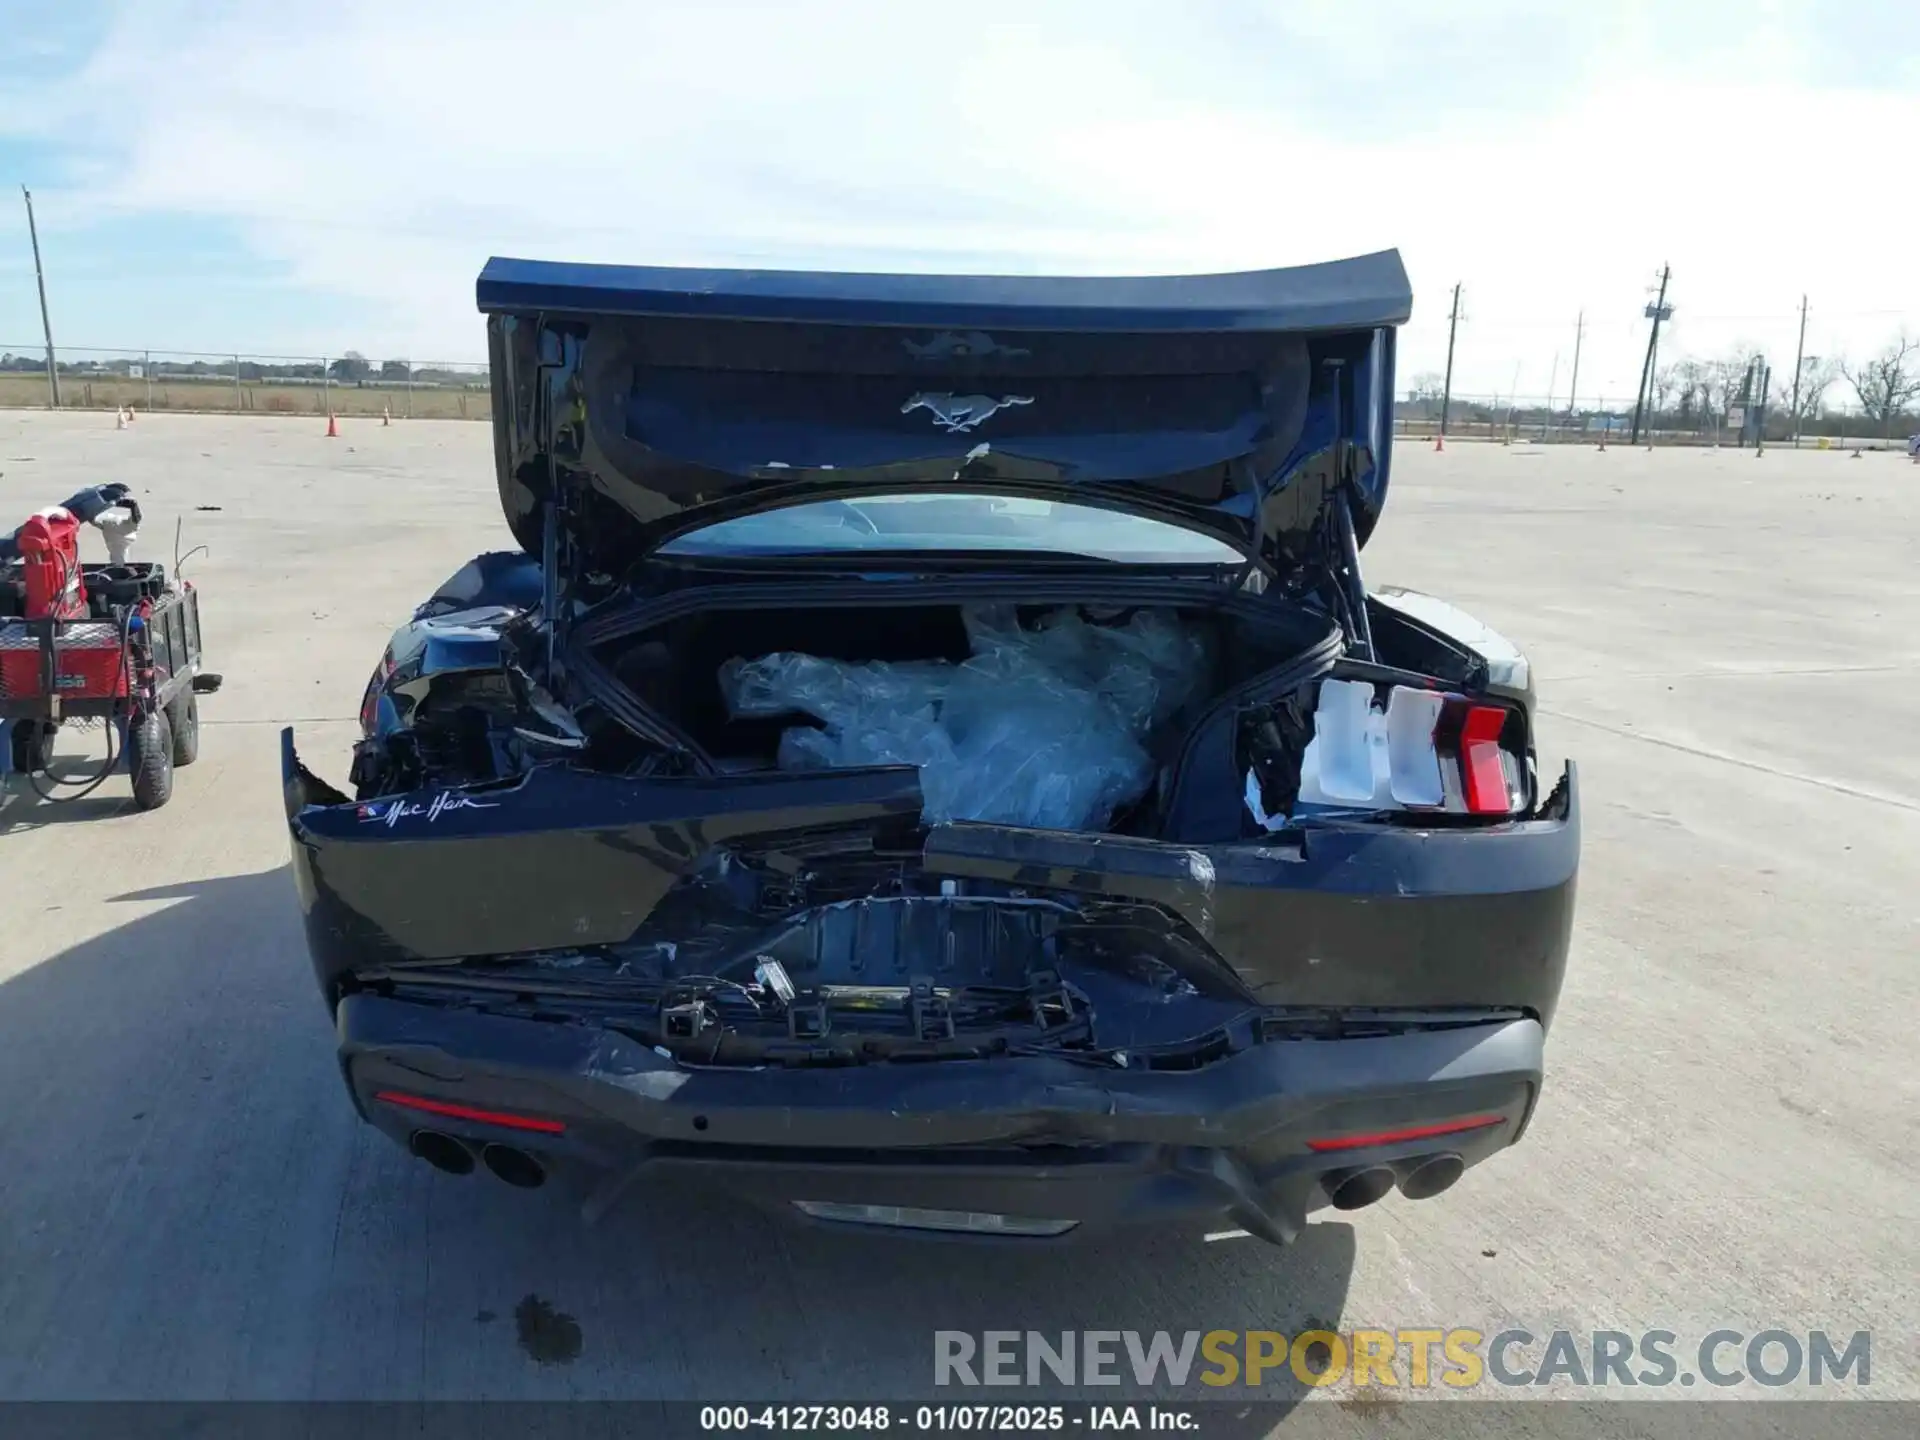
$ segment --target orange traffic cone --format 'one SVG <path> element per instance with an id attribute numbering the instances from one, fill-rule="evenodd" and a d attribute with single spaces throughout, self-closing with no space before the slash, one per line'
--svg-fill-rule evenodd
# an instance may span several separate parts
<path id="1" fill-rule="evenodd" d="M 127 423 L 126 412 L 124 408 L 116 410 L 116 431 L 124 431 Z"/>
<path id="2" fill-rule="evenodd" d="M 1444 433 L 1437 433 L 1435 438 L 1434 449 L 1437 453 L 1444 450 Z"/>
<path id="3" fill-rule="evenodd" d="M 390 406 L 383 405 L 383 418 L 382 423 L 383 427 L 389 427 L 391 423 Z"/>
<path id="4" fill-rule="evenodd" d="M 337 438 L 339 433 L 335 416 L 333 412 L 329 409 L 327 428 L 325 434 L 327 438 Z"/>

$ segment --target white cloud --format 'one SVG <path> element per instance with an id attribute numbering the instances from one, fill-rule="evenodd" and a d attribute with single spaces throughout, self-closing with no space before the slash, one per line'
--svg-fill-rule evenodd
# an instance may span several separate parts
<path id="1" fill-rule="evenodd" d="M 1662 260 L 1675 266 L 1676 344 L 1712 352 L 1749 338 L 1791 358 L 1793 306 L 1814 291 L 1817 348 L 1867 347 L 1920 308 L 1913 212 L 1896 137 L 1920 134 L 1920 48 L 1903 10 L 1849 30 L 1803 4 L 1637 4 L 1552 10 L 1496 0 L 1431 5 L 990 3 L 936 8 L 872 2 L 532 5 L 476 0 L 461 5 L 332 3 L 323 10 L 129 7 L 84 70 L 46 98 L 50 126 L 85 137 L 94 168 L 76 200 L 110 211 L 227 218 L 296 285 L 377 305 L 387 331 L 372 343 L 422 353 L 477 354 L 472 278 L 489 252 L 610 261 L 884 268 L 1117 271 L 1257 267 L 1399 246 L 1415 279 L 1416 317 L 1402 347 L 1405 372 L 1437 367 L 1444 349 L 1445 289 L 1461 278 L 1470 297 L 1457 383 L 1467 390 L 1544 389 L 1555 349 L 1564 386 L 1576 309 L 1591 321 L 1581 389 L 1630 393 L 1638 372 L 1642 289 Z"/>

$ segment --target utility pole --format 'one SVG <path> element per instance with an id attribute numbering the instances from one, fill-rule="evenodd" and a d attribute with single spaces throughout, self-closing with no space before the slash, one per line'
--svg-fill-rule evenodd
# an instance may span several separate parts
<path id="1" fill-rule="evenodd" d="M 1801 307 L 1794 376 L 1792 384 L 1792 442 L 1795 449 L 1799 447 L 1801 419 L 1800 396 L 1805 334 L 1808 306 L 1807 297 L 1803 294 Z"/>
<path id="2" fill-rule="evenodd" d="M 1449 336 L 1439 433 L 1440 439 L 1445 437 L 1450 404 L 1451 378 L 1453 370 L 1455 336 L 1460 314 L 1461 283 L 1457 282 L 1453 289 L 1449 325 Z"/>
<path id="3" fill-rule="evenodd" d="M 22 190 L 27 212 L 46 348 L 46 364 L 50 397 L 50 408 L 58 409 L 60 405 L 56 360 L 48 310 L 40 253 L 30 191 L 23 185 Z"/>
<path id="4" fill-rule="evenodd" d="M 1581 346 L 1584 329 L 1584 309 L 1577 316 L 1576 327 L 1576 337 L 1573 355 L 1571 383 L 1569 397 L 1569 421 L 1571 425 L 1575 420 L 1578 374 Z"/>
<path id="5" fill-rule="evenodd" d="M 1657 427 L 1657 321 L 1652 343 L 1646 383 L 1647 423 L 1647 439 L 1651 449 L 1654 432 Z"/>
<path id="6" fill-rule="evenodd" d="M 1666 305 L 1665 296 L 1670 276 L 1670 266 L 1663 265 L 1657 300 L 1643 312 L 1652 322 L 1649 344 L 1643 368 L 1629 440 L 1629 444 L 1637 444 L 1640 435 L 1641 423 L 1652 375 L 1652 368 L 1661 321 L 1671 316 L 1671 308 Z"/>
<path id="7" fill-rule="evenodd" d="M 1756 355 L 1749 361 L 1747 384 L 1743 398 L 1745 411 L 1740 448 L 1744 448 L 1747 429 L 1753 427 L 1758 408 L 1758 386 L 1762 363 L 1760 356 Z"/>

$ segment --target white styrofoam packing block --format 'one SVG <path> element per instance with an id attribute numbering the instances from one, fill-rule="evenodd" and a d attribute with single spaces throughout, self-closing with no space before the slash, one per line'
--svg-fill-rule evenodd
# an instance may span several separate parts
<path id="1" fill-rule="evenodd" d="M 1412 807 L 1439 807 L 1445 798 L 1438 754 L 1433 737 L 1446 697 L 1433 691 L 1396 686 L 1391 689 L 1386 715 L 1387 744 L 1391 797 L 1399 804 Z"/>
<path id="2" fill-rule="evenodd" d="M 1298 801 L 1301 805 L 1378 810 L 1400 807 L 1434 808 L 1445 801 L 1440 764 L 1432 736 L 1446 697 L 1437 693 L 1410 687 L 1392 686 L 1384 710 L 1374 703 L 1374 686 L 1366 681 L 1323 680 L 1314 717 L 1314 735 L 1303 754 Z"/>

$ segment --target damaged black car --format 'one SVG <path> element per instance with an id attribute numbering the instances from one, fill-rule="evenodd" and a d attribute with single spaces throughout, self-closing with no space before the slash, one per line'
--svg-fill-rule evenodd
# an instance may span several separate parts
<path id="1" fill-rule="evenodd" d="M 821 1223 L 1038 1241 L 1140 1223 L 1292 1240 L 1312 1210 L 1435 1196 L 1524 1133 L 1567 956 L 1579 850 L 1575 773 L 1537 774 L 1528 662 L 1496 634 L 1435 598 L 1365 586 L 1360 558 L 1389 492 L 1395 338 L 1412 298 L 1396 252 L 1312 267 L 1182 279 L 1041 279 L 668 270 L 491 260 L 477 284 L 489 334 L 498 489 L 516 547 L 465 564 L 397 632 L 367 686 L 346 788 L 318 779 L 283 736 L 284 797 L 308 942 L 357 1111 L 425 1162 L 533 1188 L 562 1167 L 588 1175 L 590 1216 L 653 1178 L 680 1175 Z"/>

